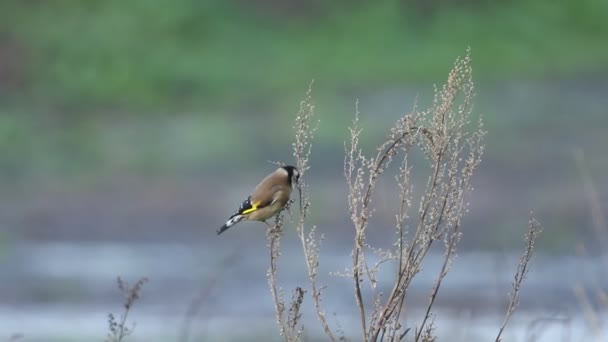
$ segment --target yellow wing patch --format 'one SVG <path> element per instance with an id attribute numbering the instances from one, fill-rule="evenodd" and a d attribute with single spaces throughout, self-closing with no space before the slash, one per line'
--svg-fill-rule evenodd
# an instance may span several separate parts
<path id="1" fill-rule="evenodd" d="M 259 205 L 260 205 L 261 201 L 259 201 L 251 204 L 251 208 L 245 209 L 247 210 L 242 211 L 242 214 L 248 214 L 257 210 Z"/>

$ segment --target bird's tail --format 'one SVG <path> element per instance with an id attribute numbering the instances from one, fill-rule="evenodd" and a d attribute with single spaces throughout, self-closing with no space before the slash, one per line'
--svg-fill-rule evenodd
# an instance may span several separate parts
<path id="1" fill-rule="evenodd" d="M 236 214 L 229 219 L 217 232 L 218 236 L 219 235 L 232 226 L 239 222 L 245 218 L 243 215 Z"/>

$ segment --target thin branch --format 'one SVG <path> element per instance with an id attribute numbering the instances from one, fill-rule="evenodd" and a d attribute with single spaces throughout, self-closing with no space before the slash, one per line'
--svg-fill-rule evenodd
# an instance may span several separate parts
<path id="1" fill-rule="evenodd" d="M 429 299 L 429 303 L 426 310 L 423 320 L 415 337 L 415 341 L 419 341 L 421 337 L 427 321 L 431 315 L 431 310 L 436 299 L 443 279 L 445 278 L 451 259 L 453 253 L 457 243 L 457 238 L 454 237 L 452 241 L 449 244 L 448 249 L 445 254 L 441 269 L 439 274 L 436 279 Z"/>
<path id="2" fill-rule="evenodd" d="M 533 255 L 536 239 L 542 230 L 538 222 L 531 216 L 528 223 L 528 230 L 525 236 L 525 248 L 518 265 L 517 268 L 512 285 L 512 289 L 509 295 L 509 303 L 505 317 L 494 342 L 498 342 L 502 341 L 501 336 L 512 315 L 519 303 L 519 297 L 521 286 L 529 271 L 530 263 Z"/>
<path id="3" fill-rule="evenodd" d="M 296 231 L 301 244 L 307 269 L 309 281 L 311 288 L 311 295 L 315 304 L 316 314 L 318 319 L 322 326 L 325 333 L 331 341 L 337 341 L 327 321 L 326 316 L 321 303 L 321 294 L 322 288 L 317 283 L 317 270 L 319 262 L 319 242 L 316 233 L 316 226 L 312 226 L 307 235 L 306 226 L 306 221 L 310 207 L 310 202 L 308 194 L 308 187 L 305 181 L 305 177 L 306 171 L 310 168 L 309 161 L 309 157 L 312 146 L 312 140 L 317 127 L 312 124 L 314 116 L 314 108 L 311 97 L 313 83 L 311 82 L 305 99 L 300 102 L 300 108 L 297 114 L 294 127 L 295 131 L 295 141 L 292 146 L 294 150 L 293 154 L 296 160 L 296 165 L 300 173 L 300 180 L 297 185 L 299 210 L 299 217 L 296 223 Z"/>
<path id="4" fill-rule="evenodd" d="M 147 278 L 140 278 L 133 287 L 128 286 L 130 285 L 119 277 L 117 279 L 117 285 L 123 296 L 123 313 L 122 313 L 119 321 L 116 321 L 114 315 L 110 313 L 108 316 L 108 326 L 110 331 L 106 340 L 108 342 L 122 342 L 124 338 L 131 334 L 134 330 L 134 326 L 130 328 L 126 324 L 129 313 L 133 305 L 139 298 L 141 289 L 148 280 Z"/>
<path id="5" fill-rule="evenodd" d="M 280 254 L 280 240 L 282 232 L 282 216 L 277 214 L 274 226 L 269 224 L 268 223 L 267 236 L 270 253 L 270 266 L 267 275 L 272 296 L 275 307 L 276 318 L 280 331 L 280 335 L 284 338 L 285 342 L 290 342 L 287 326 L 284 315 L 285 306 L 281 291 L 277 286 L 276 282 L 277 264 Z"/>

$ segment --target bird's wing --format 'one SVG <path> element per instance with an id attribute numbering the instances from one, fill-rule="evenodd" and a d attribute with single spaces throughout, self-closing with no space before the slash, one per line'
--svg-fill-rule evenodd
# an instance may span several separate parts
<path id="1" fill-rule="evenodd" d="M 265 207 L 271 204 L 273 200 L 264 202 L 260 200 L 254 201 L 251 200 L 251 195 L 248 199 L 243 202 L 237 211 L 234 215 L 234 216 L 239 215 L 244 215 L 249 214 L 257 210 Z"/>

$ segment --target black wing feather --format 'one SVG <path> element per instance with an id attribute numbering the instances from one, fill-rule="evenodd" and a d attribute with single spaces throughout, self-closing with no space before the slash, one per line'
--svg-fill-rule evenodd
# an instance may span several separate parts
<path id="1" fill-rule="evenodd" d="M 243 215 L 244 212 L 254 207 L 252 202 L 251 201 L 251 196 L 250 196 L 244 201 L 243 201 L 236 213 L 234 213 L 231 217 L 231 218 L 236 216 L 239 215 Z M 263 208 L 269 205 L 274 201 L 271 200 L 269 201 L 263 202 L 258 204 L 255 210 Z"/>
<path id="2" fill-rule="evenodd" d="M 243 214 L 243 212 L 252 208 L 253 206 L 251 202 L 251 196 L 250 196 L 244 201 L 243 201 L 236 213 L 233 214 L 232 217 Z"/>

